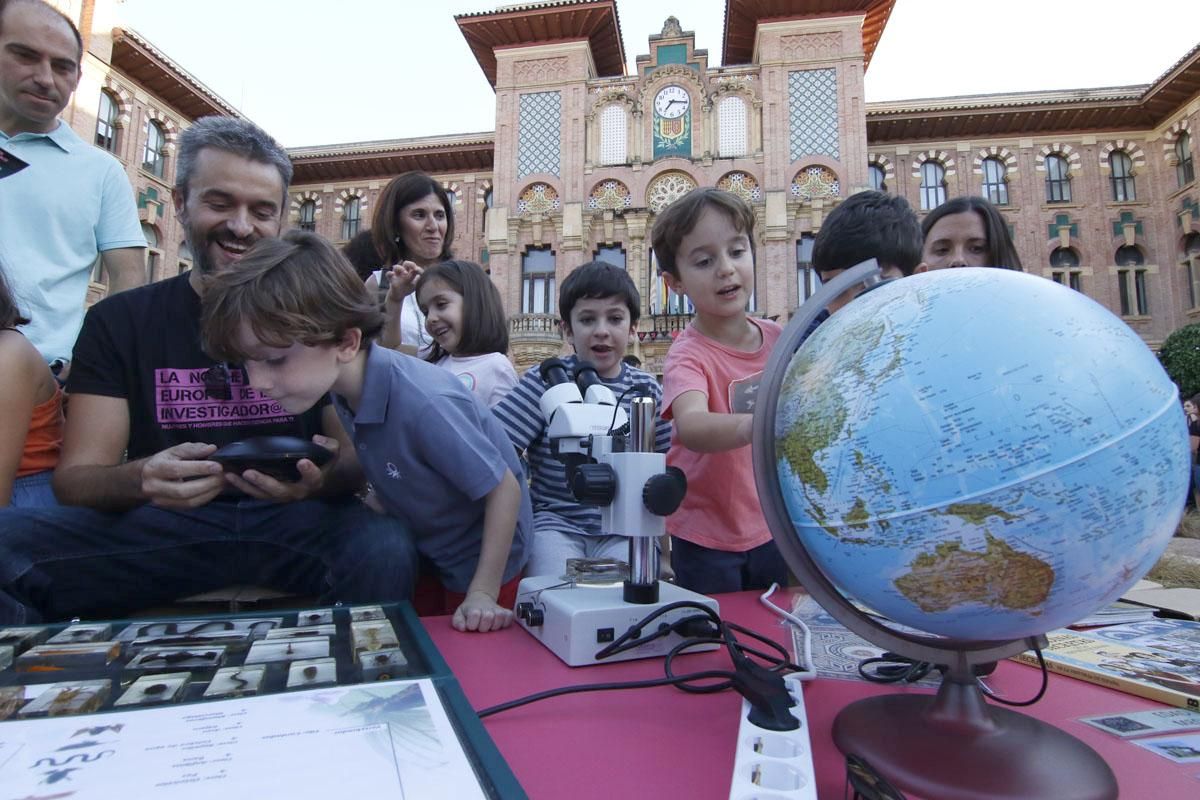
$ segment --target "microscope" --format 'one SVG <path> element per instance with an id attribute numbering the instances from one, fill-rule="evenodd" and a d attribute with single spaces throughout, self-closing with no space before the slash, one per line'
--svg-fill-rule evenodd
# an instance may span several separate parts
<path id="1" fill-rule="evenodd" d="M 675 632 L 605 658 L 597 658 L 597 654 L 653 611 L 685 600 L 719 610 L 716 600 L 658 580 L 659 558 L 655 540 L 665 534 L 665 517 L 677 510 L 687 490 L 683 472 L 666 466 L 666 455 L 654 452 L 656 403 L 653 397 L 633 397 L 627 414 L 591 364 L 579 361 L 572 377 L 565 362 L 555 358 L 544 361 L 539 372 L 548 387 L 539 401 L 554 455 L 566 464 L 568 484 L 579 503 L 600 507 L 602 532 L 629 537 L 629 576 L 624 582 L 583 580 L 570 574 L 525 578 L 519 584 L 516 608 L 517 622 L 568 665 L 575 666 L 665 655 L 684 638 Z M 657 631 L 696 614 L 695 608 L 684 607 L 667 611 L 652 624 Z M 715 649 L 712 644 L 693 649 Z"/>

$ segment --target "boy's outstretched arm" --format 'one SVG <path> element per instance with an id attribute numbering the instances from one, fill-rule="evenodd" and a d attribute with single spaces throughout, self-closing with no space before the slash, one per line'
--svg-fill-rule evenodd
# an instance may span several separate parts
<path id="1" fill-rule="evenodd" d="M 454 612 L 452 623 L 457 630 L 487 632 L 501 629 L 513 624 L 513 611 L 497 604 L 505 568 L 511 548 L 521 501 L 521 488 L 511 470 L 506 469 L 502 480 L 486 497 L 481 547 L 479 561 L 464 601 Z"/>
<path id="2" fill-rule="evenodd" d="M 723 413 L 709 411 L 708 397 L 702 392 L 693 390 L 681 393 L 671 405 L 671 414 L 674 420 L 677 440 L 685 447 L 696 452 L 722 452 L 736 449 L 751 444 L 753 415 L 748 413 Z"/>

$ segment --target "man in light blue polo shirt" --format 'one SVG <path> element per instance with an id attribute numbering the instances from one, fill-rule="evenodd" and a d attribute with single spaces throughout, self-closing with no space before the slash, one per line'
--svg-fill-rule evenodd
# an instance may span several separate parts
<path id="1" fill-rule="evenodd" d="M 102 256 L 111 294 L 145 282 L 145 246 L 129 181 L 117 159 L 80 139 L 58 115 L 64 110 L 81 77 L 82 39 L 72 21 L 41 0 L 0 0 L 0 147 L 29 165 L 0 181 L 0 263 L 7 272 L 22 309 L 33 321 L 22 330 L 49 362 L 69 358 L 82 321 L 90 271 L 98 255 Z"/>

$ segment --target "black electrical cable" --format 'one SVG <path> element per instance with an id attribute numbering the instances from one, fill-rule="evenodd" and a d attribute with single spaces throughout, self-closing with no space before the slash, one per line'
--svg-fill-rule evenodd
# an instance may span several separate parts
<path id="1" fill-rule="evenodd" d="M 786 649 L 775 641 L 735 623 L 725 622 L 708 606 L 690 601 L 682 601 L 663 606 L 637 622 L 610 644 L 596 654 L 597 659 L 609 657 L 685 629 L 694 628 L 701 622 L 711 624 L 705 635 L 688 637 L 676 644 L 666 655 L 664 662 L 665 677 L 646 680 L 572 685 L 544 691 L 489 707 L 477 712 L 480 718 L 544 699 L 580 692 L 644 688 L 671 685 L 691 693 L 711 693 L 731 688 L 734 684 L 735 670 L 707 670 L 676 675 L 673 670 L 674 659 L 691 648 L 708 644 L 724 645 L 735 665 L 754 657 L 764 661 L 771 672 L 802 671 L 788 659 Z M 664 613 L 680 608 L 692 608 L 703 612 L 656 628 L 645 636 L 640 634 Z M 744 645 L 736 639 L 736 631 L 768 645 L 780 655 L 775 655 Z M 708 684 L 696 684 L 704 680 L 716 681 Z"/>
<path id="2" fill-rule="evenodd" d="M 858 663 L 858 674 L 867 682 L 881 683 L 917 682 L 934 669 L 944 670 L 944 668 L 922 661 L 917 661 L 896 653 L 885 652 L 882 656 L 864 659 Z M 995 694 L 985 684 L 980 683 L 982 692 L 990 699 L 1001 704 L 1014 707 L 1022 707 L 1031 706 L 1041 700 L 1048 688 L 1048 670 L 1041 649 L 1035 646 L 1034 651 L 1038 660 L 1042 675 L 1042 682 L 1039 690 L 1032 699 L 1020 701 L 1007 700 Z"/>

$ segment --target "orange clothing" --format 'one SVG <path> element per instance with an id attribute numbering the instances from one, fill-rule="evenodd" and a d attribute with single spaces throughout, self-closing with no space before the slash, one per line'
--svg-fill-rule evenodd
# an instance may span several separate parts
<path id="1" fill-rule="evenodd" d="M 63 412 L 63 393 L 61 387 L 56 387 L 54 396 L 34 407 L 21 460 L 18 469 L 17 478 L 55 468 L 58 461 L 62 444 L 64 419 Z"/>

